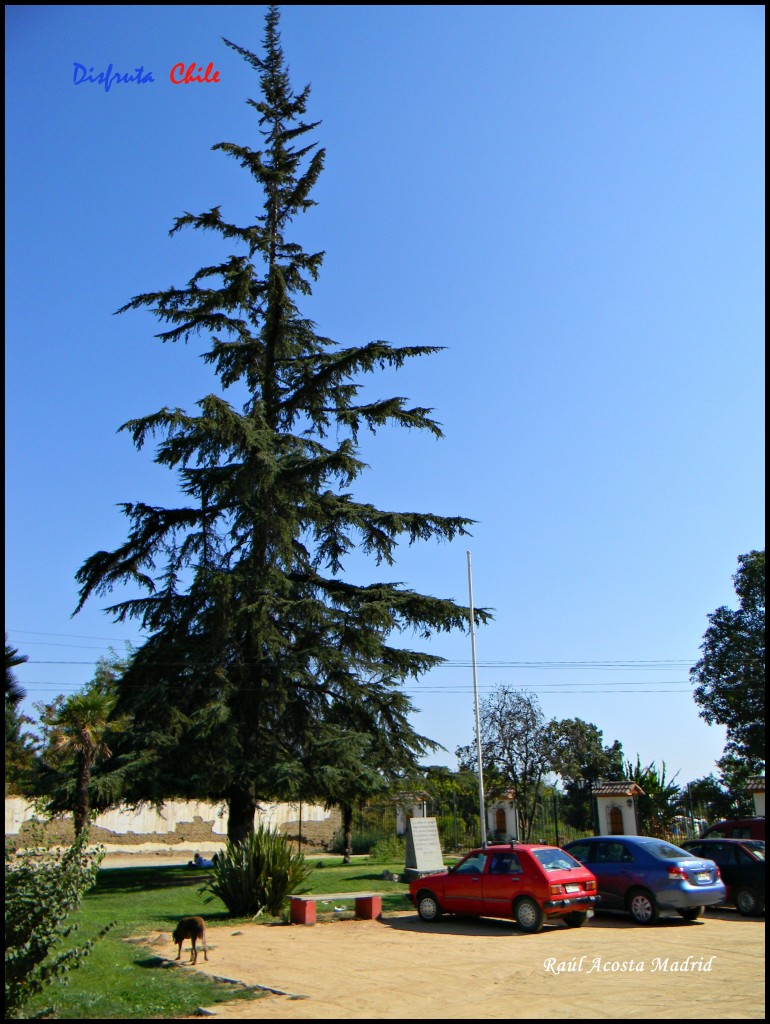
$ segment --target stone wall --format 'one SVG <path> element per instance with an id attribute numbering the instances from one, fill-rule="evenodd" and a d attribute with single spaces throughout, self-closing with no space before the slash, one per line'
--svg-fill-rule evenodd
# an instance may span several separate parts
<path id="1" fill-rule="evenodd" d="M 158 809 L 146 804 L 136 808 L 122 806 L 98 815 L 90 826 L 92 842 L 104 845 L 108 853 L 129 852 L 214 852 L 225 847 L 227 818 L 225 805 L 193 801 L 170 801 Z M 255 824 L 262 823 L 285 834 L 296 843 L 301 835 L 303 849 L 327 850 L 340 823 L 340 813 L 336 810 L 329 811 L 319 805 L 301 805 L 295 804 L 265 803 L 255 817 Z M 36 817 L 34 808 L 24 797 L 6 797 L 6 845 L 17 850 L 28 844 Z M 56 844 L 70 843 L 74 834 L 71 814 L 42 824 L 45 838 Z"/>

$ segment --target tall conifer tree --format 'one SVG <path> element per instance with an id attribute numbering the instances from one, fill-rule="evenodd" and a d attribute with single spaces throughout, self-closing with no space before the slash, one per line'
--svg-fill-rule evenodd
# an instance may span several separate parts
<path id="1" fill-rule="evenodd" d="M 263 214 L 245 228 L 225 219 L 219 207 L 177 218 L 171 234 L 184 228 L 212 231 L 238 247 L 240 253 L 196 272 L 186 287 L 139 295 L 120 311 L 149 308 L 166 328 L 157 337 L 169 343 L 201 336 L 210 344 L 203 358 L 212 365 L 223 388 L 245 386 L 248 400 L 238 409 L 216 393 L 202 398 L 196 414 L 168 408 L 125 424 L 138 448 L 158 436 L 155 461 L 177 472 L 187 501 L 174 509 L 133 502 L 121 506 L 131 525 L 126 542 L 114 551 L 95 553 L 79 569 L 80 604 L 121 584 L 138 584 L 146 593 L 109 607 L 118 622 L 133 617 L 148 636 L 124 677 L 117 713 L 131 712 L 135 724 L 123 756 L 130 797 L 206 796 L 228 802 L 230 839 L 241 839 L 250 832 L 260 798 L 346 788 L 344 752 L 354 740 L 382 752 L 380 770 L 390 774 L 433 745 L 413 731 L 407 719 L 412 706 L 399 686 L 441 661 L 436 656 L 401 648 L 392 642 L 403 631 L 424 634 L 468 626 L 468 608 L 387 582 L 356 586 L 343 578 L 344 556 L 357 547 L 389 566 L 399 540 L 451 539 L 466 532 L 470 519 L 384 511 L 355 499 L 349 488 L 366 467 L 358 455 L 358 432 L 393 425 L 442 434 L 429 409 L 409 407 L 403 398 L 359 401 L 360 376 L 437 351 L 431 346 L 394 347 L 382 341 L 345 348 L 318 334 L 296 305 L 318 275 L 324 253 L 307 253 L 286 235 L 293 218 L 315 204 L 309 195 L 323 167 L 324 151 L 302 139 L 318 125 L 304 120 L 310 88 L 293 93 L 280 44 L 277 7 L 267 13 L 264 59 L 226 40 L 260 75 L 261 99 L 249 102 L 258 115 L 262 149 L 223 143 L 214 147 L 241 163 L 264 193 Z"/>

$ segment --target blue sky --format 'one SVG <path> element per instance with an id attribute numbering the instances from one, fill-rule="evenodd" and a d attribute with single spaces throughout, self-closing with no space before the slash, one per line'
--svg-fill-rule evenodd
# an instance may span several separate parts
<path id="1" fill-rule="evenodd" d="M 403 549 L 391 578 L 428 593 L 467 601 L 466 549 L 472 552 L 475 602 L 495 609 L 495 621 L 476 635 L 481 695 L 501 682 L 536 692 L 546 716 L 591 720 L 632 759 L 665 764 L 681 783 L 710 773 L 723 748 L 724 731 L 699 719 L 688 679 L 711 611 L 735 603 L 731 579 L 740 554 L 764 546 L 763 187 L 764 8 L 759 6 L 286 6 L 280 29 L 295 88 L 313 84 L 309 111 L 327 155 L 313 210 L 296 224 L 296 240 L 327 255 L 314 295 L 302 306 L 322 333 L 346 345 L 376 340 L 446 346 L 442 353 L 370 382 L 374 394 L 401 394 L 435 409 L 446 439 L 386 431 L 364 444 L 369 470 L 357 493 L 384 508 L 464 515 L 478 521 L 468 542 Z M 120 501 L 174 502 L 176 481 L 116 428 L 165 405 L 189 408 L 218 385 L 198 356 L 205 346 L 162 346 L 147 313 L 112 314 L 135 294 L 181 284 L 222 251 L 199 233 L 167 234 L 176 216 L 221 205 L 227 217 L 248 222 L 262 202 L 246 172 L 210 147 L 221 140 L 257 146 L 256 117 L 245 101 L 258 95 L 258 77 L 221 39 L 260 49 L 264 6 L 14 6 L 6 8 L 7 271 L 6 414 L 6 626 L 10 642 L 31 660 L 16 673 L 33 702 L 76 689 L 91 676 L 94 659 L 139 638 L 130 625 L 114 625 L 95 599 L 75 618 L 75 571 L 88 555 L 124 540 Z M 473 739 L 470 639 L 458 634 L 430 642 L 449 661 L 412 688 L 419 729 L 451 750 Z M 75 62 L 94 71 L 151 74 L 153 81 L 74 84 Z M 168 73 L 179 62 L 218 70 L 217 83 L 171 84 Z M 379 571 L 356 556 L 348 566 L 351 579 L 373 580 Z"/>

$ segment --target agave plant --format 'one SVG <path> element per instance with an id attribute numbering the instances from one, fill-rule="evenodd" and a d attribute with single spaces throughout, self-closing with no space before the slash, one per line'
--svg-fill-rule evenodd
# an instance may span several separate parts
<path id="1" fill-rule="evenodd" d="M 288 840 L 280 834 L 260 825 L 256 831 L 244 841 L 235 843 L 228 841 L 225 851 L 219 855 L 205 884 L 198 891 L 207 894 L 206 903 L 217 897 L 224 902 L 231 916 L 256 916 L 263 912 L 276 917 L 280 915 L 290 895 L 307 891 L 306 882 L 312 870 L 300 852 L 294 852 Z"/>

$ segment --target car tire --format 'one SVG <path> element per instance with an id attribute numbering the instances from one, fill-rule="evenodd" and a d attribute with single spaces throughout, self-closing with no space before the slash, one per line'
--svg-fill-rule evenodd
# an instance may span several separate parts
<path id="1" fill-rule="evenodd" d="M 429 923 L 437 921 L 442 917 L 442 909 L 435 896 L 430 891 L 421 891 L 417 898 L 417 908 L 418 914 L 422 920 Z"/>
<path id="2" fill-rule="evenodd" d="M 520 928 L 525 932 L 532 934 L 540 932 L 543 926 L 544 920 L 543 912 L 537 902 L 529 897 L 523 897 L 516 902 L 514 909 L 514 916 Z"/>
<path id="3" fill-rule="evenodd" d="M 734 900 L 737 910 L 744 916 L 757 916 L 761 914 L 764 909 L 764 905 L 755 890 L 749 887 L 745 887 L 740 889 L 735 893 Z"/>
<path id="4" fill-rule="evenodd" d="M 566 925 L 571 928 L 578 928 L 583 926 L 588 920 L 588 913 L 584 911 L 582 912 L 574 912 L 567 915 L 563 918 Z"/>
<path id="5" fill-rule="evenodd" d="M 682 908 L 678 910 L 679 915 L 686 921 L 693 921 L 700 917 L 704 912 L 705 908 L 702 906 L 696 906 L 698 907 Z"/>
<path id="6" fill-rule="evenodd" d="M 638 923 L 644 925 L 651 925 L 657 923 L 659 916 L 659 911 L 652 894 L 645 890 L 638 889 L 631 891 L 628 895 L 627 900 L 628 908 L 634 920 Z"/>

